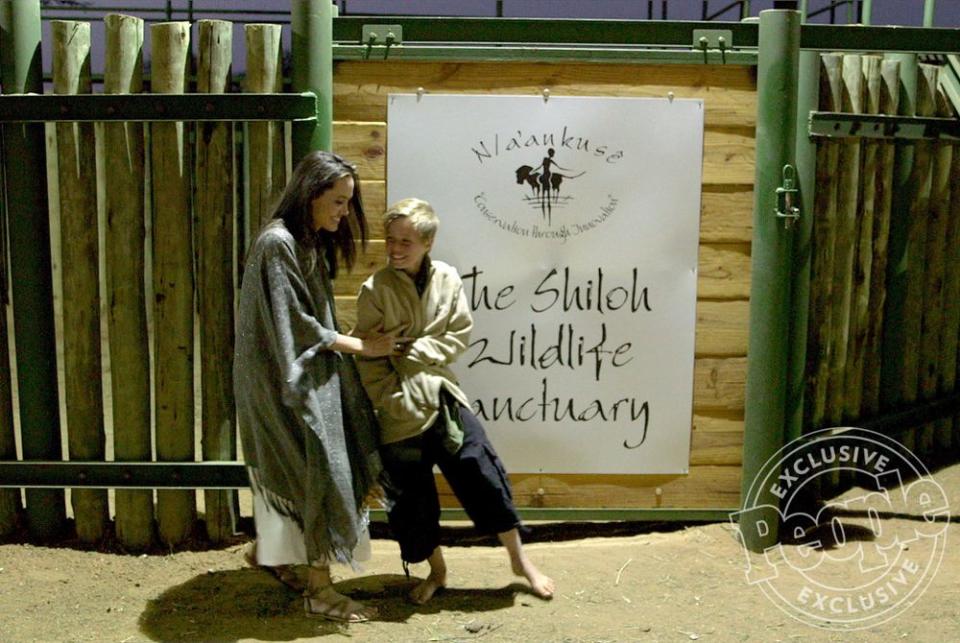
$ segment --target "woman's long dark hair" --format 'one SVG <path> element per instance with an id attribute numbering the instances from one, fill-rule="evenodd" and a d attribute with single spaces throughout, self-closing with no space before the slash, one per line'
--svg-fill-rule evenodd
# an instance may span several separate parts
<path id="1" fill-rule="evenodd" d="M 356 257 L 356 238 L 359 237 L 362 246 L 366 247 L 367 235 L 367 226 L 361 195 L 359 178 L 355 167 L 338 155 L 323 151 L 314 151 L 303 158 L 296 166 L 271 219 L 280 219 L 298 243 L 313 247 L 326 258 L 331 278 L 336 277 L 339 255 L 349 270 L 354 265 Z M 322 230 L 314 232 L 312 228 L 312 201 L 334 186 L 335 181 L 348 176 L 354 179 L 354 191 L 348 206 L 350 215 L 341 219 L 337 231 L 333 233 Z"/>

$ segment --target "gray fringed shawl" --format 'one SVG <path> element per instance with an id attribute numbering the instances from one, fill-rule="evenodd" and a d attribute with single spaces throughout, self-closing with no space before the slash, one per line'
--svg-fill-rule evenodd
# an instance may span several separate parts
<path id="1" fill-rule="evenodd" d="M 295 520 L 303 529 L 309 562 L 350 562 L 362 519 L 360 507 L 381 470 L 377 451 L 378 426 L 351 357 L 329 349 L 337 335 L 330 281 L 316 251 L 298 244 L 279 219 L 265 228 L 249 251 L 240 294 L 234 367 L 234 386 L 244 458 L 271 508 Z"/>

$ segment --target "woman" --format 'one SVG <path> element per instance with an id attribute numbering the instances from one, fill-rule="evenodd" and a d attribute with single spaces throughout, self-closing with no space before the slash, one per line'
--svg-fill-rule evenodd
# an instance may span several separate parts
<path id="1" fill-rule="evenodd" d="M 337 621 L 366 621 L 375 611 L 335 591 L 328 566 L 334 561 L 353 563 L 354 549 L 365 537 L 366 515 L 361 506 L 379 476 L 376 420 L 348 352 L 373 357 L 397 354 L 398 338 L 386 334 L 359 339 L 338 333 L 331 284 L 342 262 L 349 269 L 355 260 L 357 239 L 366 242 L 366 225 L 355 168 L 335 154 L 314 151 L 298 164 L 269 225 L 265 226 L 249 250 L 240 293 L 234 372 L 234 386 L 243 448 L 253 490 L 257 543 L 247 551 L 248 562 L 264 567 L 292 588 L 303 589 L 293 565 L 309 564 L 304 594 L 306 611 Z"/>

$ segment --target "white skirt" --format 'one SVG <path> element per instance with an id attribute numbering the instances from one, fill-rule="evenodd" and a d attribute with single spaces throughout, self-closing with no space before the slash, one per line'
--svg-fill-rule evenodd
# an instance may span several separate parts
<path id="1" fill-rule="evenodd" d="M 303 531 L 295 521 L 277 512 L 269 506 L 255 481 L 256 476 L 250 476 L 257 544 L 256 550 L 257 562 L 261 566 L 304 565 L 308 564 Z M 371 550 L 368 523 L 364 521 L 357 543 L 353 551 L 353 561 L 368 561 L 371 557 Z"/>

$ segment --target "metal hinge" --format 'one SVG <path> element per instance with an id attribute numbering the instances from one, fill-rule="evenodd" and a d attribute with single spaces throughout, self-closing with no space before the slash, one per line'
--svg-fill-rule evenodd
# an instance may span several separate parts
<path id="1" fill-rule="evenodd" d="M 798 191 L 795 186 L 796 176 L 796 169 L 791 165 L 788 164 L 783 166 L 782 173 L 782 185 L 776 189 L 776 204 L 775 213 L 777 217 L 783 219 L 785 229 L 789 229 L 800 216 L 800 212 L 799 208 L 793 205 L 795 201 Z"/>

